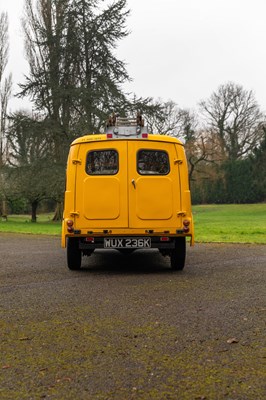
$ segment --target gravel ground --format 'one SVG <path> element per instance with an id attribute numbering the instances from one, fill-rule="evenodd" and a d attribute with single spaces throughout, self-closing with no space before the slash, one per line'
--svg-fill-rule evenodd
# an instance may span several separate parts
<path id="1" fill-rule="evenodd" d="M 96 252 L 89 258 L 84 258 L 82 271 L 69 271 L 66 266 L 66 256 L 58 238 L 5 234 L 0 234 L 0 278 L 1 320 L 0 399 L 99 399 L 202 400 L 206 399 L 249 400 L 266 399 L 265 313 L 266 309 L 266 245 L 197 244 L 188 250 L 187 264 L 183 272 L 171 272 L 169 259 L 163 257 L 156 251 L 137 251 L 129 256 L 114 251 Z"/>

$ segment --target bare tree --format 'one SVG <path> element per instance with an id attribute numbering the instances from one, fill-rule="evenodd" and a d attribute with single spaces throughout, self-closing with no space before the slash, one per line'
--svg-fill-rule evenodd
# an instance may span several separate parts
<path id="1" fill-rule="evenodd" d="M 179 137 L 183 137 L 183 132 L 185 111 L 179 108 L 177 104 L 173 101 L 169 100 L 165 102 L 160 99 L 151 101 L 150 105 L 153 105 L 153 108 L 150 113 L 146 113 L 145 116 L 148 125 L 149 131 L 153 133 Z"/>
<path id="2" fill-rule="evenodd" d="M 198 116 L 194 110 L 184 109 L 181 114 L 180 135 L 184 142 L 187 157 L 189 172 L 189 179 L 190 185 L 194 178 L 194 174 L 198 172 L 202 174 L 203 170 L 205 174 L 206 165 L 209 165 L 213 163 L 217 160 L 218 154 L 217 144 L 214 137 L 204 130 L 199 127 L 199 123 Z"/>
<path id="3" fill-rule="evenodd" d="M 0 167 L 4 165 L 5 145 L 5 139 L 7 116 L 7 106 L 11 93 L 11 89 L 12 83 L 11 74 L 5 77 L 5 71 L 8 61 L 9 42 L 8 33 L 8 18 L 7 13 L 1 13 L 0 16 Z"/>
<path id="4" fill-rule="evenodd" d="M 5 76 L 5 71 L 8 61 L 9 42 L 8 33 L 8 18 L 7 13 L 1 13 L 0 16 L 0 175 L 1 187 L 3 187 L 3 183 L 4 175 L 3 167 L 6 161 L 6 139 L 7 117 L 7 107 L 11 94 L 12 79 L 10 74 L 7 76 Z M 6 202 L 2 192 L 1 213 L 6 215 Z"/>
<path id="5" fill-rule="evenodd" d="M 192 136 L 186 141 L 185 146 L 188 164 L 189 170 L 189 180 L 190 184 L 195 179 L 194 175 L 206 177 L 206 172 L 209 172 L 214 169 L 208 167 L 213 166 L 219 161 L 221 157 L 219 153 L 220 149 L 216 139 L 208 133 L 203 130 L 196 130 Z"/>
<path id="6" fill-rule="evenodd" d="M 200 109 L 204 117 L 206 117 L 207 129 L 212 135 L 216 135 L 219 141 L 221 149 L 225 159 L 235 160 L 251 152 L 260 140 L 262 133 L 262 129 L 261 125 L 263 120 L 263 116 L 255 99 L 253 91 L 247 91 L 241 86 L 234 83 L 228 83 L 220 86 L 216 92 L 214 92 L 208 100 L 200 102 Z"/>
<path id="7" fill-rule="evenodd" d="M 204 131 L 198 128 L 198 118 L 196 114 L 193 110 L 179 108 L 176 103 L 170 100 L 165 102 L 159 99 L 153 102 L 155 109 L 146 115 L 145 116 L 148 123 L 149 130 L 154 133 L 167 135 L 177 137 L 183 141 L 185 146 L 188 163 L 189 173 L 189 178 L 190 184 L 193 179 L 194 174 L 202 163 L 212 162 L 214 158 L 215 148 L 211 139 Z"/>
<path id="8" fill-rule="evenodd" d="M 8 52 L 9 48 L 8 39 L 8 18 L 7 13 L 2 12 L 0 15 L 0 79 L 2 79 L 8 60 Z"/>

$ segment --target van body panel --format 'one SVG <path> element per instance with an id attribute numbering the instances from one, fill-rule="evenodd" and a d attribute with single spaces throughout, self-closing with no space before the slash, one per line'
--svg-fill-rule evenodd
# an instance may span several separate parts
<path id="1" fill-rule="evenodd" d="M 66 237 L 68 233 L 67 231 L 66 222 L 65 224 L 66 219 L 71 217 L 71 213 L 75 211 L 75 202 L 76 180 L 76 164 L 73 163 L 73 160 L 78 160 L 78 154 L 80 145 L 79 144 L 70 147 L 69 153 L 67 161 L 66 185 L 64 199 L 64 209 L 62 225 L 62 236 L 61 241 L 62 247 L 66 247 Z"/>
<path id="2" fill-rule="evenodd" d="M 172 180 L 166 177 L 141 177 L 136 180 L 136 195 L 134 196 L 135 202 L 134 207 L 136 210 L 136 214 L 133 213 L 130 219 L 131 223 L 130 225 L 134 228 L 134 224 L 138 225 L 140 223 L 139 219 L 144 221 L 149 220 L 168 220 L 172 218 L 173 214 L 173 193 Z M 132 200 L 131 204 L 134 202 Z M 148 222 L 144 222 L 145 224 Z"/>
<path id="3" fill-rule="evenodd" d="M 120 216 L 120 209 L 122 209 L 122 204 L 120 197 L 121 192 L 120 187 L 120 180 L 115 177 L 89 177 L 84 179 L 83 184 L 83 203 L 82 208 L 84 213 L 84 217 L 89 220 L 117 220 Z M 93 193 L 97 193 L 97 197 L 92 195 Z"/>

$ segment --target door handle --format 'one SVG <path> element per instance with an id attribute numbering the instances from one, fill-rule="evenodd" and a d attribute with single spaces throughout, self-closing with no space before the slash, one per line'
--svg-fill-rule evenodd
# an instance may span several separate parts
<path id="1" fill-rule="evenodd" d="M 135 190 L 136 188 L 136 183 L 134 179 L 133 178 L 131 182 L 134 187 Z"/>

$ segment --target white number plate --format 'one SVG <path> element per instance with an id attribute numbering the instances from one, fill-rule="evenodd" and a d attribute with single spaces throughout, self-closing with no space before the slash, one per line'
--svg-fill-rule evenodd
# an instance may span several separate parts
<path id="1" fill-rule="evenodd" d="M 151 238 L 104 238 L 104 248 L 132 248 L 150 248 L 151 246 Z"/>

